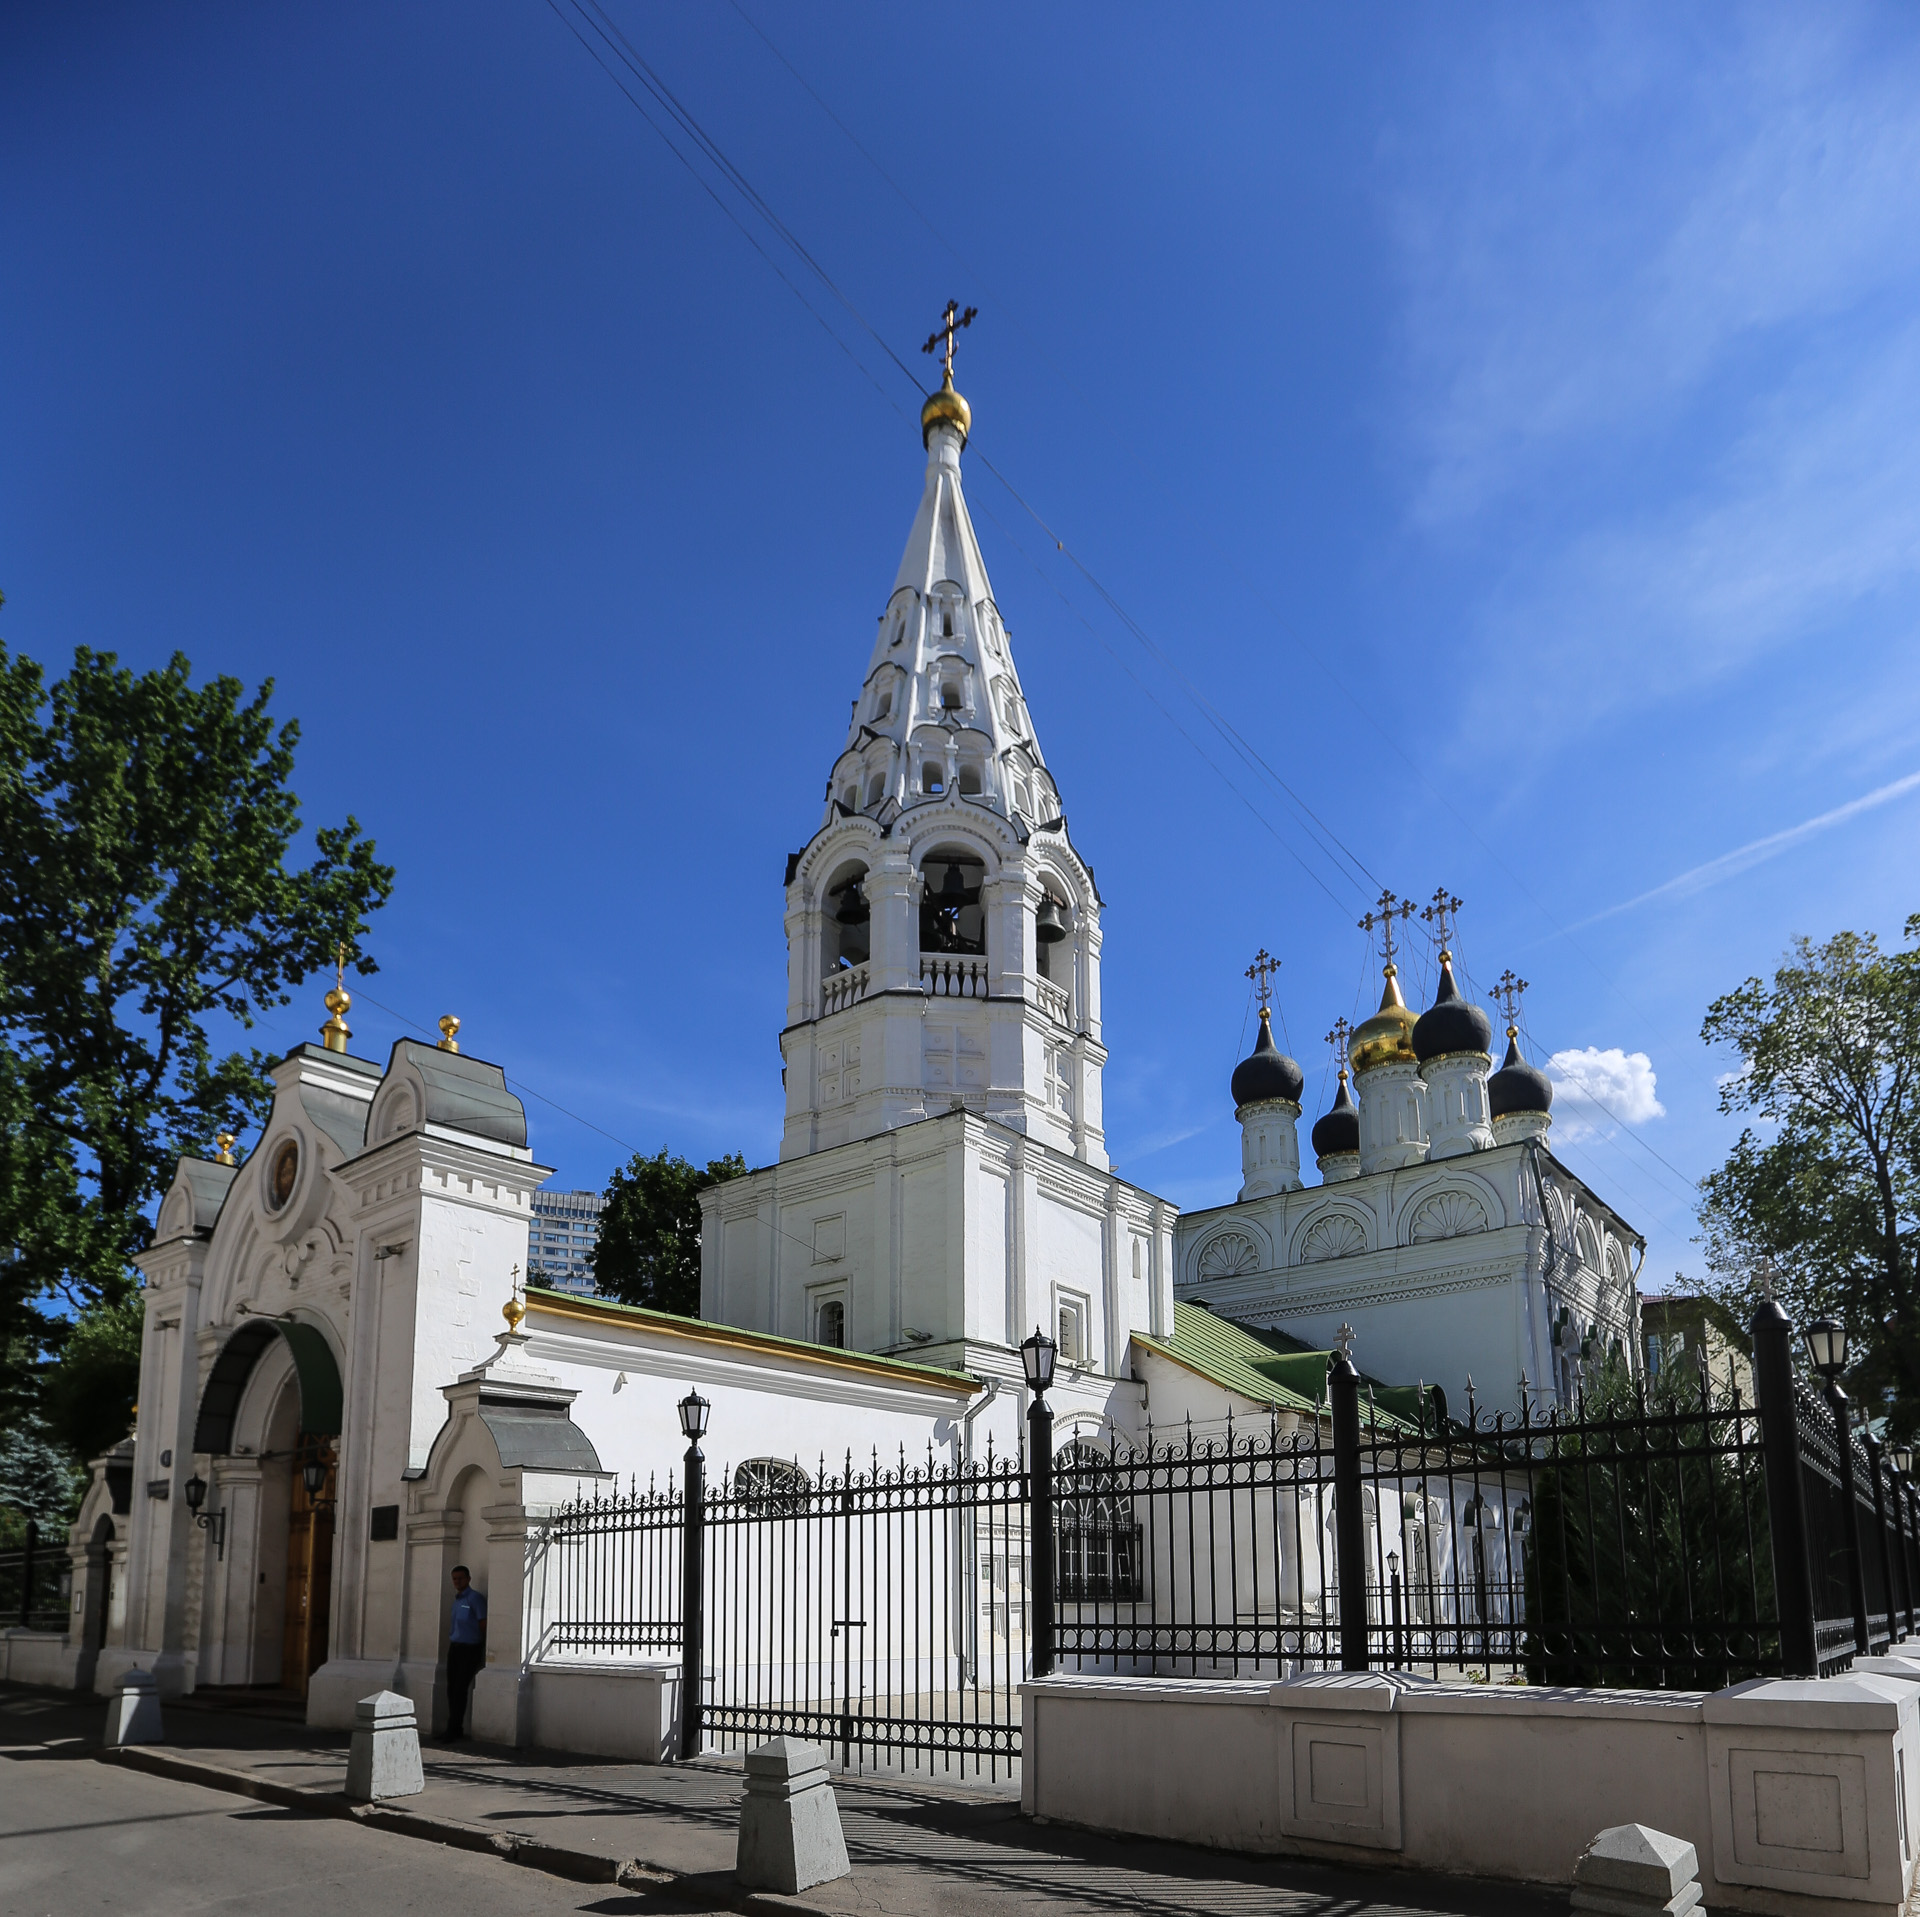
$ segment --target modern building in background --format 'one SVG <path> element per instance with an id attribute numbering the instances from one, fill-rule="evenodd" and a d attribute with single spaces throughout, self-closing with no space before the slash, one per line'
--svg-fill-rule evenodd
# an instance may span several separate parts
<path id="1" fill-rule="evenodd" d="M 1717 1389 L 1737 1387 L 1750 1403 L 1754 1394 L 1751 1361 L 1751 1340 L 1734 1313 L 1716 1299 L 1694 1295 L 1644 1296 L 1639 1303 L 1646 1372 L 1650 1381 L 1679 1366 L 1695 1374 L 1704 1363 Z"/>
<path id="2" fill-rule="evenodd" d="M 528 1255 L 528 1281 L 583 1295 L 595 1293 L 589 1258 L 597 1239 L 605 1198 L 599 1191 L 540 1191 L 533 1196 Z"/>

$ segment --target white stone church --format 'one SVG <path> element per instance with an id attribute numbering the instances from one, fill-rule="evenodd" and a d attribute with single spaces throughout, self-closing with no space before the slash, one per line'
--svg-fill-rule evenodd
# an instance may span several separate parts
<path id="1" fill-rule="evenodd" d="M 924 413 L 925 486 L 815 831 L 786 872 L 785 1126 L 779 1162 L 707 1192 L 699 1320 L 540 1291 L 511 1304 L 543 1168 L 499 1065 L 403 1040 L 382 1064 L 353 1054 L 339 990 L 323 1038 L 281 1061 L 271 1119 L 242 1162 L 183 1159 L 142 1264 L 147 1305 L 136 1433 L 99 1464 L 72 1542 L 74 1617 L 37 1674 L 105 1689 L 136 1665 L 156 1672 L 163 1692 L 252 1684 L 303 1695 L 312 1723 L 350 1724 L 355 1700 L 386 1686 L 413 1696 L 430 1724 L 442 1703 L 450 1567 L 466 1563 L 493 1607 L 473 1726 L 498 1742 L 577 1743 L 520 1590 L 530 1527 L 563 1500 L 679 1468 L 677 1402 L 692 1386 L 713 1403 L 707 1454 L 726 1469 L 899 1450 L 955 1463 L 1017 1448 L 1028 1403 L 1016 1346 L 1038 1325 L 1059 1340 L 1056 1442 L 1275 1410 L 1318 1416 L 1298 1361 L 1353 1325 L 1358 1363 L 1375 1379 L 1511 1401 L 1521 1381 L 1565 1392 L 1598 1349 L 1633 1348 L 1635 1232 L 1551 1155 L 1548 1084 L 1510 1048 L 1496 1072 L 1487 1017 L 1453 990 L 1416 1020 L 1390 966 L 1381 1011 L 1352 1035 L 1352 1086 L 1312 1128 L 1320 1183 L 1300 1178 L 1301 1070 L 1262 1035 L 1231 1088 L 1246 1147 L 1240 1201 L 1189 1216 L 1109 1170 L 1102 1120 L 1101 899 L 1041 750 L 961 489 L 970 415 L 950 369 Z"/>

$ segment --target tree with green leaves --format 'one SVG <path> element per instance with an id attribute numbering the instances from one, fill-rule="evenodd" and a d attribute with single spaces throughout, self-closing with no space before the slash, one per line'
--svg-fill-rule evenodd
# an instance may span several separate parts
<path id="1" fill-rule="evenodd" d="M 210 1153 L 216 1132 L 260 1123 L 270 1103 L 270 1053 L 231 1045 L 262 1010 L 286 1003 L 292 988 L 359 942 L 394 881 L 354 819 L 316 831 L 308 863 L 294 861 L 302 814 L 290 783 L 299 726 L 270 716 L 271 681 L 251 696 L 230 676 L 194 685 L 186 658 L 138 674 L 109 655 L 80 648 L 67 676 L 50 683 L 39 664 L 0 645 L 0 1116 L 6 1126 L 0 1181 L 0 1349 L 59 1349 L 75 1311 L 116 1304 L 133 1290 L 129 1258 L 149 1241 L 149 1212 L 182 1152 Z"/>
<path id="2" fill-rule="evenodd" d="M 1852 1381 L 1883 1400 L 1901 1432 L 1920 1430 L 1920 1320 L 1916 1283 L 1920 1244 L 1920 914 L 1905 923 L 1906 950 L 1884 953 L 1873 934 L 1840 933 L 1821 945 L 1799 938 L 1769 985 L 1755 977 L 1709 1006 L 1702 1037 L 1731 1048 L 1741 1065 L 1722 1082 L 1721 1110 L 1755 1114 L 1723 1166 L 1703 1180 L 1702 1220 L 1707 1261 L 1721 1296 L 1747 1322 L 1760 1289 L 1769 1285 L 1800 1321 L 1823 1313 L 1845 1321 L 1855 1339 Z"/>
<path id="3" fill-rule="evenodd" d="M 612 1175 L 590 1264 L 598 1292 L 621 1302 L 686 1315 L 698 1315 L 700 1299 L 701 1191 L 746 1173 L 744 1157 L 730 1153 L 700 1168 L 663 1148 L 651 1157 L 639 1154 Z"/>

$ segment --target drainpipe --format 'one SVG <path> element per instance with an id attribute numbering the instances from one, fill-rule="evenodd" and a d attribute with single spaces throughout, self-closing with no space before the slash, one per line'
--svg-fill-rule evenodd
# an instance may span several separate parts
<path id="1" fill-rule="evenodd" d="M 973 1420 L 997 1398 L 1001 1387 L 1001 1380 L 991 1377 L 987 1380 L 985 1392 L 978 1401 L 962 1414 L 961 1424 L 962 1434 L 962 1450 L 961 1461 L 963 1466 L 971 1463 L 973 1458 L 972 1435 Z"/>

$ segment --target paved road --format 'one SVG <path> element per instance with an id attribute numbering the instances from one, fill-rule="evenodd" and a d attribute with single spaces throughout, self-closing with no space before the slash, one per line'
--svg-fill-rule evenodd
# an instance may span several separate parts
<path id="1" fill-rule="evenodd" d="M 8 1917 L 68 1917 L 98 1912 L 124 1917 L 173 1917 L 185 1913 L 222 1913 L 224 1917 L 385 1917 L 385 1913 L 434 1912 L 440 1917 L 545 1917 L 551 1912 L 639 1913 L 650 1908 L 649 1899 L 607 1886 L 576 1885 L 487 1857 L 236 1798 L 228 1794 L 15 1744 L 0 1763 L 0 1910 Z"/>

